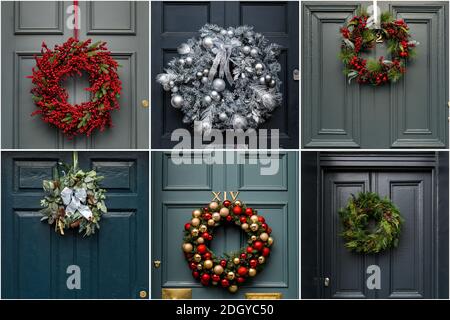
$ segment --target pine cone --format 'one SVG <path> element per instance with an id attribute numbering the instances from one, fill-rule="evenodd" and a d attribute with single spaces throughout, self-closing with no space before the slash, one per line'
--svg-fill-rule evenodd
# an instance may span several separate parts
<path id="1" fill-rule="evenodd" d="M 66 213 L 64 208 L 62 207 L 60 207 L 59 210 L 59 215 L 60 217 L 64 217 Z"/>
<path id="2" fill-rule="evenodd" d="M 70 224 L 70 227 L 73 228 L 78 228 L 80 224 L 80 220 L 78 220 Z"/>

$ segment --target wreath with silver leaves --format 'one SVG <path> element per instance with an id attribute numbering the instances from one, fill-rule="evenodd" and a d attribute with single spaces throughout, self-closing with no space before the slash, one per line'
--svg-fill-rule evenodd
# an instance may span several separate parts
<path id="1" fill-rule="evenodd" d="M 191 39 L 182 44 L 178 48 L 179 57 L 169 62 L 165 72 L 157 75 L 157 80 L 163 87 L 164 91 L 171 91 L 171 105 L 184 113 L 183 122 L 189 124 L 200 121 L 200 126 L 196 125 L 194 130 L 207 133 L 212 129 L 241 129 L 256 128 L 267 120 L 282 101 L 280 90 L 281 81 L 278 76 L 281 67 L 277 59 L 280 52 L 280 45 L 271 43 L 260 33 L 253 31 L 253 27 L 245 26 L 222 28 L 216 25 L 207 24 L 200 29 L 200 37 Z"/>

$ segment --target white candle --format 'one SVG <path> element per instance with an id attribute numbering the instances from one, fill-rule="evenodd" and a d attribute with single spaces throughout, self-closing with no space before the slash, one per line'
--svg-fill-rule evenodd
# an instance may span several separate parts
<path id="1" fill-rule="evenodd" d="M 377 27 L 378 24 L 378 13 L 377 0 L 373 0 L 373 9 L 374 23 Z"/>

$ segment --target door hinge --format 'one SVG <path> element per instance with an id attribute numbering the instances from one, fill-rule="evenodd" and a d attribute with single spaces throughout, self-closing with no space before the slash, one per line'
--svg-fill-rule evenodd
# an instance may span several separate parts
<path id="1" fill-rule="evenodd" d="M 299 81 L 300 79 L 300 74 L 299 69 L 294 69 L 293 72 L 293 77 L 294 81 Z"/>

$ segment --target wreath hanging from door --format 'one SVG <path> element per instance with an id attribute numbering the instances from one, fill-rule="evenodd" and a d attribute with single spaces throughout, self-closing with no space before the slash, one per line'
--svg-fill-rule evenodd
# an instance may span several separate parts
<path id="1" fill-rule="evenodd" d="M 209 133 L 211 129 L 241 129 L 256 128 L 270 117 L 275 108 L 281 105 L 282 97 L 280 90 L 281 81 L 278 76 L 281 67 L 277 59 L 280 53 L 280 46 L 269 42 L 261 33 L 254 32 L 252 27 L 248 26 L 230 27 L 226 29 L 213 24 L 206 24 L 200 30 L 200 37 L 191 39 L 178 47 L 178 52 L 181 56 L 170 61 L 164 73 L 159 74 L 156 79 L 163 87 L 164 91 L 171 91 L 171 105 L 184 113 L 183 122 L 189 124 L 198 121 L 200 125 L 193 126 L 195 131 Z"/>
<path id="2" fill-rule="evenodd" d="M 30 77 L 34 86 L 31 90 L 32 97 L 38 109 L 32 115 L 40 114 L 43 121 L 54 125 L 70 138 L 74 136 L 84 134 L 88 136 L 96 129 L 102 131 L 107 127 L 112 127 L 112 121 L 110 112 L 119 108 L 118 100 L 121 92 L 121 84 L 117 72 L 118 64 L 112 57 L 106 46 L 106 43 L 101 41 L 91 44 L 91 39 L 80 41 L 70 37 L 64 44 L 55 46 L 53 50 L 49 49 L 46 44 L 42 43 L 41 57 L 35 57 L 36 65 Z M 83 71 L 89 75 L 90 88 L 84 89 L 92 94 L 90 101 L 74 105 L 68 102 L 69 96 L 66 90 L 62 85 L 63 81 L 70 77 L 77 75 L 81 76 Z"/>
<path id="3" fill-rule="evenodd" d="M 365 10 L 358 15 L 354 16 L 346 25 L 340 29 L 343 40 L 341 46 L 340 58 L 344 65 L 344 74 L 348 77 L 349 84 L 353 78 L 360 84 L 370 84 L 376 86 L 398 81 L 406 71 L 406 62 L 415 55 L 415 47 L 419 44 L 417 41 L 411 40 L 411 36 L 408 25 L 401 19 L 395 20 L 389 12 L 382 13 L 380 17 L 380 28 L 375 28 L 374 21 Z M 380 56 L 377 60 L 371 59 L 365 59 L 361 57 L 362 53 L 374 48 L 375 43 L 386 41 L 388 53 L 392 56 L 390 60 Z"/>
<path id="4" fill-rule="evenodd" d="M 99 183 L 104 177 L 98 176 L 95 170 L 86 172 L 78 168 L 78 157 L 76 152 L 74 152 L 74 159 L 72 167 L 63 164 L 62 175 L 55 169 L 53 180 L 43 180 L 43 188 L 46 194 L 40 205 L 44 208 L 39 211 L 43 214 L 41 221 L 46 221 L 51 225 L 55 224 L 55 231 L 64 236 L 64 230 L 78 228 L 79 232 L 87 236 L 94 234 L 96 230 L 100 228 L 99 222 L 103 214 L 107 213 L 107 208 L 104 201 L 106 190 L 100 188 Z"/>
<path id="5" fill-rule="evenodd" d="M 199 279 L 203 286 L 220 286 L 227 289 L 234 294 L 242 284 L 262 271 L 265 265 L 267 258 L 270 254 L 273 241 L 271 236 L 272 230 L 267 224 L 263 216 L 258 215 L 257 211 L 247 206 L 238 200 L 234 201 L 225 200 L 222 204 L 214 201 L 204 208 L 193 211 L 191 220 L 184 225 L 185 233 L 182 248 L 194 278 Z M 207 246 L 213 238 L 214 229 L 223 224 L 230 224 L 239 226 L 247 235 L 247 247 L 243 248 L 238 252 L 226 253 L 222 256 L 217 255 Z"/>
<path id="6" fill-rule="evenodd" d="M 397 207 L 387 198 L 381 199 L 378 194 L 371 192 L 361 192 L 356 197 L 352 195 L 348 202 L 347 207 L 341 209 L 339 213 L 344 230 L 341 235 L 346 242 L 345 247 L 352 251 L 359 253 L 378 253 L 387 249 L 397 247 L 401 231 L 401 227 L 404 221 Z M 372 227 L 370 223 L 375 223 Z"/>

